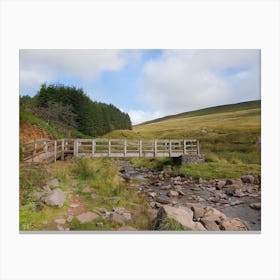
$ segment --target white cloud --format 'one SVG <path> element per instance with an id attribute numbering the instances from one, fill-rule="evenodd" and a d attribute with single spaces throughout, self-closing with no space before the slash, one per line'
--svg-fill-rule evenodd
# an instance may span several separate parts
<path id="1" fill-rule="evenodd" d="M 144 67 L 141 79 L 141 85 L 142 95 L 152 110 L 158 111 L 165 115 L 177 113 L 200 108 L 260 98 L 259 85 L 259 64 L 260 52 L 256 50 L 169 50 L 163 52 L 162 56 L 158 59 L 148 61 Z M 231 73 L 231 70 L 237 71 L 237 73 Z"/>
<path id="2" fill-rule="evenodd" d="M 139 59 L 139 52 L 136 51 L 132 52 L 128 52 L 120 50 L 79 50 L 20 50 L 20 88 L 24 89 L 37 86 L 39 81 L 45 82 L 46 78 L 50 79 L 62 74 L 66 76 L 78 77 L 87 82 L 92 81 L 97 78 L 100 73 L 106 70 L 117 71 L 122 69 L 129 61 L 132 57 L 135 59 Z"/>
<path id="3" fill-rule="evenodd" d="M 146 121 L 162 117 L 163 116 L 160 112 L 156 111 L 155 112 L 151 112 L 140 110 L 129 110 L 128 113 L 131 119 L 133 125 L 145 122 Z"/>

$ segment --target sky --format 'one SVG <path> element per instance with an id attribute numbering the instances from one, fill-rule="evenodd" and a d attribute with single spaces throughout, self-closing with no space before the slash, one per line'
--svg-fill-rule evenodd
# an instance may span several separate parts
<path id="1" fill-rule="evenodd" d="M 20 95 L 34 96 L 39 90 L 42 84 L 60 84 L 81 88 L 92 100 L 112 104 L 130 115 L 133 125 L 146 121 L 165 116 L 208 107 L 260 99 L 260 63 L 261 57 L 260 50 L 250 49 L 213 49 L 209 50 L 205 49 L 192 50 L 184 49 L 171 50 L 165 49 L 115 50 L 96 50 L 90 49 L 70 50 L 44 50 L 22 49 L 19 54 L 20 80 Z"/>

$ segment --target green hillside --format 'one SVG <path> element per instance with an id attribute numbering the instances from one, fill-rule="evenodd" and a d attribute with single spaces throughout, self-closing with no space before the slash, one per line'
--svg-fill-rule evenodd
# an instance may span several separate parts
<path id="1" fill-rule="evenodd" d="M 26 96 L 20 96 L 20 108 L 32 113 L 32 114 L 50 124 L 62 133 L 69 134 L 74 129 L 75 129 L 85 135 L 96 137 L 116 129 L 131 129 L 131 123 L 129 115 L 123 112 L 111 104 L 107 104 L 91 100 L 82 89 L 61 85 L 50 85 L 46 86 L 44 83 L 34 97 Z"/>
<path id="2" fill-rule="evenodd" d="M 138 125 L 141 125 L 158 122 L 171 119 L 186 117 L 202 116 L 205 115 L 221 113 L 232 112 L 243 110 L 247 110 L 252 109 L 261 108 L 261 101 L 259 100 L 254 100 L 256 101 L 251 101 L 233 104 L 224 105 L 211 107 L 193 111 L 186 112 L 174 115 L 171 115 L 156 119 L 140 124 Z"/>
<path id="3" fill-rule="evenodd" d="M 230 169 L 241 169 L 250 171 L 249 165 L 254 165 L 253 170 L 260 171 L 261 155 L 260 149 L 256 143 L 261 134 L 261 116 L 260 101 L 252 101 L 243 103 L 214 107 L 167 117 L 160 120 L 155 120 L 151 122 L 135 126 L 132 131 L 120 130 L 109 133 L 104 137 L 112 138 L 161 139 L 199 139 L 201 151 L 205 156 L 206 162 L 218 164 L 223 168 L 228 163 Z"/>

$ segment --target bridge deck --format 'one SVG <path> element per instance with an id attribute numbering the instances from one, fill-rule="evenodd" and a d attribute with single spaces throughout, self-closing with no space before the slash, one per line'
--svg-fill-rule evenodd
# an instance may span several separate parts
<path id="1" fill-rule="evenodd" d="M 118 158 L 133 157 L 178 157 L 187 154 L 199 154 L 199 142 L 196 140 L 182 139 L 184 140 L 166 139 L 143 140 L 127 139 L 66 139 L 52 140 L 43 139 L 30 142 L 22 145 L 21 150 L 21 157 L 24 162 L 42 162 L 55 161 L 59 158 L 64 159 L 65 155 L 70 154 L 76 157 L 91 157 L 95 158 L 106 157 Z"/>

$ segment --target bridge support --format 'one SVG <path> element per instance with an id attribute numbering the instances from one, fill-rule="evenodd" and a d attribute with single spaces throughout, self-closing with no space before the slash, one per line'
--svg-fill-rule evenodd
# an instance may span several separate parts
<path id="1" fill-rule="evenodd" d="M 200 154 L 187 154 L 177 157 L 172 157 L 174 165 L 180 166 L 182 165 L 194 163 L 204 162 L 205 160 L 204 156 Z"/>

